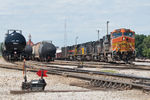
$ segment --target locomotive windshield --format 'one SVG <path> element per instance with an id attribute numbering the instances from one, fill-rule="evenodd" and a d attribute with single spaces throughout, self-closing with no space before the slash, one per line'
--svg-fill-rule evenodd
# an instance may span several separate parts
<path id="1" fill-rule="evenodd" d="M 129 32 L 125 32 L 124 35 L 124 36 L 133 37 L 133 33 Z"/>
<path id="2" fill-rule="evenodd" d="M 112 36 L 114 38 L 121 37 L 122 35 L 121 31 L 120 33 L 113 33 Z"/>

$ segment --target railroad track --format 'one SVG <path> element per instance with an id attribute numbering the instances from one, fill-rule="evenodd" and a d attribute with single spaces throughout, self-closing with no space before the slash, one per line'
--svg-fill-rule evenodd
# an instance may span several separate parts
<path id="1" fill-rule="evenodd" d="M 40 63 L 42 65 L 61 65 L 76 66 L 81 66 L 87 68 L 104 68 L 109 69 L 109 68 L 113 69 L 117 69 L 122 70 L 126 69 L 141 70 L 150 70 L 150 65 L 140 65 L 126 64 L 121 63 L 121 64 L 112 63 L 98 62 L 85 62 L 81 63 L 83 62 L 72 61 L 74 62 L 70 61 L 60 61 L 56 60 L 58 61 L 47 63 L 48 62 L 42 62 L 30 61 L 31 65 L 32 64 L 38 65 Z"/>
<path id="2" fill-rule="evenodd" d="M 150 59 L 137 59 L 134 61 L 139 62 L 149 62 L 150 64 Z"/>
<path id="3" fill-rule="evenodd" d="M 120 74 L 116 73 L 102 72 L 98 71 L 84 70 L 80 68 L 75 67 L 69 68 L 71 67 L 63 67 L 60 65 L 56 65 L 58 66 L 43 63 L 32 62 L 30 63 L 29 61 L 28 65 L 33 68 L 33 66 L 38 66 L 39 68 L 43 68 L 45 65 L 45 67 L 50 69 L 53 70 L 57 70 L 67 72 L 73 72 L 80 73 L 93 74 L 102 75 L 113 76 L 118 77 L 131 78 L 135 80 L 135 79 L 139 79 L 150 80 L 150 78 L 137 77 L 135 76 Z"/>
<path id="4" fill-rule="evenodd" d="M 40 69 L 44 70 L 48 70 L 47 74 L 52 74 L 61 75 L 67 77 L 71 77 L 81 79 L 87 81 L 90 86 L 95 87 L 107 89 L 113 89 L 124 90 L 136 88 L 136 89 L 140 89 L 144 91 L 149 91 L 150 89 L 150 78 L 140 77 L 127 75 L 119 74 L 110 73 L 106 72 L 102 72 L 86 70 L 79 69 L 73 68 L 67 68 L 55 66 L 52 66 L 44 64 L 37 63 L 33 64 L 35 62 L 27 62 L 28 70 L 34 72 L 38 71 Z M 15 66 L 10 66 L 0 65 L 0 67 L 5 68 L 13 69 L 18 70 L 22 70 L 22 62 L 17 62 Z M 40 67 L 42 66 L 48 66 L 46 67 Z"/>
<path id="5" fill-rule="evenodd" d="M 12 94 L 16 94 L 16 95 L 20 94 L 31 93 L 38 93 L 43 92 L 41 93 L 45 92 L 43 93 L 49 93 L 49 92 L 53 93 L 64 92 L 91 92 L 93 90 L 52 90 L 38 91 L 20 91 L 22 90 L 18 91 L 17 90 L 15 91 L 16 90 L 11 90 L 10 93 Z"/>
<path id="6" fill-rule="evenodd" d="M 54 64 L 55 66 L 55 64 L 59 65 L 63 65 L 76 66 L 81 66 L 85 67 L 89 68 L 87 67 L 92 68 L 106 68 L 106 69 L 110 68 L 115 69 L 123 69 L 121 70 L 126 69 L 141 70 L 150 70 L 150 65 L 141 65 L 127 64 L 119 63 L 121 64 L 112 63 L 98 62 L 82 62 L 84 63 L 80 62 L 78 62 L 72 61 L 74 62 L 68 61 L 54 61 L 56 62 L 44 63 L 47 64 Z"/>

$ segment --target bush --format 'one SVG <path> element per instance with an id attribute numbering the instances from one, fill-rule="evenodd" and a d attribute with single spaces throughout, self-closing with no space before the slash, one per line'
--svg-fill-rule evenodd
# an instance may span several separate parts
<path id="1" fill-rule="evenodd" d="M 135 46 L 137 54 L 137 55 L 135 56 L 140 57 L 150 58 L 150 35 L 148 36 L 141 34 L 143 35 L 137 35 L 139 34 L 135 35 Z"/>

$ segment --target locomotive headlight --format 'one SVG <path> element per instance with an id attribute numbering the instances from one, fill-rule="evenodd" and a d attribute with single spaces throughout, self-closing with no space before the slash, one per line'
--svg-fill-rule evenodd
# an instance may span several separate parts
<path id="1" fill-rule="evenodd" d="M 123 37 L 123 40 L 125 40 L 125 37 Z"/>
<path id="2" fill-rule="evenodd" d="M 14 53 L 15 54 L 17 54 L 16 50 Z"/>

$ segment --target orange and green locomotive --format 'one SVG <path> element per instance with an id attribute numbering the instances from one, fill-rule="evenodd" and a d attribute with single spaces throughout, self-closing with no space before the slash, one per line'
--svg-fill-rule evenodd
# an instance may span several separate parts
<path id="1" fill-rule="evenodd" d="M 121 28 L 123 29 L 117 29 L 110 33 L 110 34 L 103 36 L 103 38 L 99 40 L 95 41 L 88 42 L 71 46 L 63 47 L 62 48 L 62 54 L 61 59 L 76 60 L 89 60 L 104 61 L 111 62 L 118 61 L 122 61 L 127 62 L 134 61 L 135 57 L 135 32 L 129 29 Z"/>

